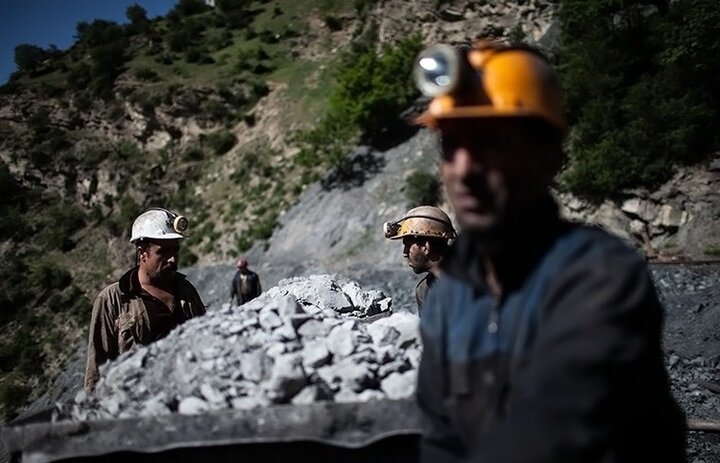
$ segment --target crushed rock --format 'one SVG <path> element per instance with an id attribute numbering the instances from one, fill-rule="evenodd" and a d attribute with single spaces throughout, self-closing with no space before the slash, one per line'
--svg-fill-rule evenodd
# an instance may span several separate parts
<path id="1" fill-rule="evenodd" d="M 331 275 L 313 275 L 309 277 L 285 279 L 256 299 L 239 307 L 228 305 L 186 322 L 163 339 L 128 353 L 101 367 L 101 378 L 92 394 L 78 393 L 72 402 L 58 407 L 53 420 L 88 420 L 160 415 L 169 413 L 198 414 L 221 409 L 250 409 L 276 403 L 303 404 L 321 400 L 343 402 L 408 397 L 414 390 L 415 367 L 420 356 L 419 318 L 411 313 L 392 313 L 392 300 L 377 290 L 364 290 L 354 281 Z"/>

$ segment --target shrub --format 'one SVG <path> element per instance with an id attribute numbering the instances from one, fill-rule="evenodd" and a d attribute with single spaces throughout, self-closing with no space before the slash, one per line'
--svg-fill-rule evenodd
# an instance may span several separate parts
<path id="1" fill-rule="evenodd" d="M 327 15 L 324 19 L 325 25 L 332 31 L 338 31 L 342 30 L 343 24 L 342 26 L 342 22 L 335 17 L 331 15 Z"/>
<path id="2" fill-rule="evenodd" d="M 0 383 L 0 422 L 8 422 L 17 416 L 17 411 L 15 411 L 25 404 L 31 392 L 31 388 L 21 382 L 12 375 L 3 379 Z"/>
<path id="3" fill-rule="evenodd" d="M 337 77 L 337 84 L 330 97 L 329 108 L 318 126 L 311 130 L 297 133 L 293 137 L 295 142 L 300 145 L 301 150 L 296 159 L 299 164 L 309 166 L 319 161 L 342 169 L 346 166 L 348 148 L 358 136 L 362 141 L 372 141 L 404 124 L 399 118 L 399 113 L 413 101 L 417 93 L 410 79 L 413 62 L 420 49 L 421 43 L 418 35 L 405 40 L 395 47 L 388 47 L 379 54 L 370 48 L 363 48 L 344 56 L 342 69 Z"/>
<path id="4" fill-rule="evenodd" d="M 29 44 L 20 44 L 15 47 L 14 52 L 14 60 L 17 66 L 18 70 L 24 71 L 28 71 L 33 69 L 41 63 L 47 56 L 46 51 L 40 47 Z"/>
<path id="5" fill-rule="evenodd" d="M 208 8 L 202 0 L 179 0 L 175 7 L 174 11 L 181 15 L 185 17 L 202 13 L 208 10 Z"/>
<path id="6" fill-rule="evenodd" d="M 410 104 L 418 94 L 411 80 L 411 73 L 415 58 L 420 51 L 421 41 L 420 36 L 414 36 L 401 42 L 395 47 L 386 48 L 380 55 L 371 50 L 346 59 L 342 71 L 338 77 L 338 85 L 330 100 L 330 112 L 337 114 L 346 114 L 350 121 L 361 129 L 363 138 L 370 139 L 387 129 L 397 127 L 398 114 Z"/>
<path id="7" fill-rule="evenodd" d="M 405 192 L 408 208 L 411 208 L 423 205 L 437 205 L 441 199 L 440 183 L 437 174 L 433 174 L 425 171 L 415 171 L 406 178 Z"/>
<path id="8" fill-rule="evenodd" d="M 145 67 L 137 68 L 134 73 L 137 78 L 141 80 L 150 81 L 156 81 L 159 77 L 157 73 L 153 70 Z"/>
<path id="9" fill-rule="evenodd" d="M 120 199 L 119 204 L 115 213 L 111 214 L 107 222 L 108 230 L 115 236 L 124 236 L 129 233 L 133 221 L 141 211 L 141 206 L 136 203 L 131 196 L 125 196 Z"/>
<path id="10" fill-rule="evenodd" d="M 68 201 L 61 200 L 57 200 L 46 208 L 43 215 L 40 219 L 38 226 L 38 234 L 43 241 L 52 249 L 57 249 L 64 252 L 73 249 L 75 244 L 71 236 L 85 224 L 85 219 L 83 211 L 76 205 Z"/>
<path id="11" fill-rule="evenodd" d="M 68 271 L 50 262 L 42 262 L 33 269 L 34 283 L 45 290 L 63 289 L 72 282 L 72 277 Z"/>
<path id="12" fill-rule="evenodd" d="M 90 301 L 78 287 L 73 284 L 60 291 L 54 292 L 47 301 L 48 308 L 53 312 L 67 314 L 79 322 L 85 322 L 88 317 L 88 313 L 90 305 Z"/>
<path id="13" fill-rule="evenodd" d="M 204 157 L 204 153 L 201 148 L 196 146 L 192 146 L 183 151 L 182 158 L 185 161 L 201 161 Z"/>
<path id="14" fill-rule="evenodd" d="M 224 154 L 234 147 L 237 142 L 236 136 L 231 131 L 220 131 L 207 134 L 205 137 L 205 143 L 218 155 Z"/>

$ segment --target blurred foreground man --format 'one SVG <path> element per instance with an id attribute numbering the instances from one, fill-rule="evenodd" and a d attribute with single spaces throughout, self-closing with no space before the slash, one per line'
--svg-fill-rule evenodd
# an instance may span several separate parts
<path id="1" fill-rule="evenodd" d="M 393 240 L 403 239 L 403 256 L 416 274 L 427 273 L 416 285 L 416 299 L 418 307 L 418 313 L 420 313 L 424 303 L 428 289 L 435 283 L 440 275 L 440 264 L 448 251 L 450 241 L 456 238 L 456 234 L 449 217 L 440 208 L 432 206 L 422 206 L 411 209 L 401 220 L 386 222 L 383 227 L 386 238 Z"/>
<path id="2" fill-rule="evenodd" d="M 231 283 L 230 302 L 237 301 L 237 305 L 241 305 L 252 300 L 259 296 L 262 292 L 259 276 L 248 268 L 248 262 L 246 258 L 242 257 L 236 263 L 237 270 Z"/>
<path id="3" fill-rule="evenodd" d="M 520 462 L 549 463 L 684 462 L 684 419 L 671 396 L 661 350 L 662 309 L 643 259 L 619 240 L 598 229 L 565 222 L 559 218 L 557 205 L 547 191 L 563 160 L 561 144 L 566 131 L 559 87 L 552 69 L 540 55 L 528 49 L 508 48 L 482 41 L 472 49 L 461 51 L 439 45 L 421 54 L 415 76 L 422 91 L 434 99 L 419 121 L 438 130 L 442 141 L 441 175 L 462 231 L 443 264 L 443 276 L 429 293 L 421 322 L 424 350 L 419 372 L 418 399 L 424 418 L 422 457 L 424 462 L 472 461 L 494 463 Z"/>
<path id="4" fill-rule="evenodd" d="M 146 345 L 165 337 L 170 331 L 187 320 L 205 314 L 205 308 L 196 290 L 183 274 L 177 273 L 180 242 L 187 227 L 187 219 L 165 209 L 152 208 L 139 215 L 133 223 L 130 242 L 135 246 L 136 266 L 125 273 L 119 281 L 103 289 L 95 299 L 91 320 L 85 378 L 85 390 L 92 391 L 99 378 L 98 367 L 107 361 L 111 360 L 139 345 Z"/>

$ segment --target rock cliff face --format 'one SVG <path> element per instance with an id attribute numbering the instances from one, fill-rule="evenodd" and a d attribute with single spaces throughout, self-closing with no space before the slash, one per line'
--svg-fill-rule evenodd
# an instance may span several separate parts
<path id="1" fill-rule="evenodd" d="M 634 244 L 650 258 L 680 260 L 687 259 L 700 260 L 717 258 L 720 253 L 720 236 L 717 231 L 720 224 L 720 154 L 706 165 L 680 168 L 672 179 L 654 191 L 634 190 L 624 192 L 622 201 L 606 201 L 599 205 L 592 205 L 567 194 L 559 196 L 566 215 L 571 218 L 600 224 Z"/>

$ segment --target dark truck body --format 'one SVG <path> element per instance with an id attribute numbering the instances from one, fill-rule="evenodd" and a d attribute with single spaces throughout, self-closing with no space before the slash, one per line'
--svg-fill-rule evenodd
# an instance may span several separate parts
<path id="1" fill-rule="evenodd" d="M 419 415 L 413 400 L 382 400 L 357 403 L 341 403 L 321 402 L 305 405 L 282 405 L 243 411 L 229 410 L 197 415 L 183 415 L 175 414 L 155 417 L 77 422 L 39 422 L 11 425 L 1 430 L 11 461 L 39 463 L 48 461 L 157 462 L 202 461 L 293 462 L 309 461 L 314 463 L 395 462 L 418 462 Z"/>

